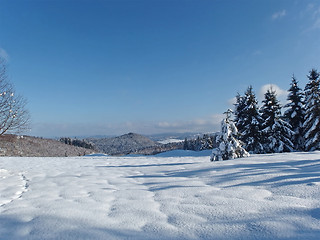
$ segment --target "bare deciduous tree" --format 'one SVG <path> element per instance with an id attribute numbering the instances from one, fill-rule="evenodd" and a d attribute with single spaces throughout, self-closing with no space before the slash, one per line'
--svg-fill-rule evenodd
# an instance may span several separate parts
<path id="1" fill-rule="evenodd" d="M 0 136 L 6 133 L 20 133 L 24 131 L 29 129 L 30 118 L 28 110 L 26 108 L 26 100 L 21 96 L 15 94 L 14 88 L 8 80 L 7 70 L 6 63 L 5 59 L 0 56 Z"/>

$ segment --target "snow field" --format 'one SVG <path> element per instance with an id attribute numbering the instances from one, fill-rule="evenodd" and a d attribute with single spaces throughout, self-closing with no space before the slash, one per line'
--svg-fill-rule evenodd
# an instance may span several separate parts
<path id="1" fill-rule="evenodd" d="M 172 157 L 97 157 L 55 158 L 0 158 L 0 239 L 132 239 L 313 239 L 320 239 L 320 152 L 264 155 L 255 155 L 248 158 L 217 162 L 209 162 L 209 156 L 195 157 L 177 157 L 175 151 Z"/>
<path id="2" fill-rule="evenodd" d="M 12 201 L 21 197 L 23 192 L 27 191 L 28 185 L 24 175 L 21 173 L 16 174 L 16 173 L 9 172 L 8 170 L 4 169 L 0 169 L 0 182 L 1 180 L 0 191 L 1 195 L 0 196 L 0 207 L 12 202 Z"/>

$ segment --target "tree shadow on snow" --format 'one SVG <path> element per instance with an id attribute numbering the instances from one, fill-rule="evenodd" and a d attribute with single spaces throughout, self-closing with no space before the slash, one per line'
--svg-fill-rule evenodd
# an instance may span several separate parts
<path id="1" fill-rule="evenodd" d="M 154 240 L 181 239 L 176 235 L 164 230 L 160 231 L 155 228 L 154 231 L 149 227 L 140 229 L 142 231 L 125 229 L 123 225 L 123 229 L 118 227 L 113 228 L 106 226 L 105 228 L 92 225 L 84 217 L 78 220 L 71 219 L 66 216 L 65 218 L 61 217 L 48 216 L 40 215 L 29 221 L 23 221 L 21 216 L 18 217 L 13 215 L 0 215 L 0 240 L 19 240 L 23 239 L 34 240 L 55 240 L 59 239 L 68 240 L 86 240 L 90 239 L 99 240 L 115 240 L 130 239 L 134 240 L 147 239 Z M 183 239 L 188 240 L 195 239 L 193 238 L 187 238 L 184 235 Z"/>
<path id="2" fill-rule="evenodd" d="M 168 167 L 172 166 L 176 166 L 191 165 L 195 163 L 160 163 L 158 164 L 145 164 L 127 165 L 114 165 L 98 166 L 95 167 L 99 168 L 133 168 L 150 167 L 164 167 L 168 166 Z"/>
<path id="3" fill-rule="evenodd" d="M 271 162 L 243 163 L 237 163 L 236 160 L 232 160 L 232 164 L 225 164 L 217 165 L 213 164 L 212 167 L 195 169 L 181 169 L 166 171 L 161 170 L 158 175 L 157 173 L 134 176 L 128 178 L 196 178 L 201 176 L 206 177 L 209 179 L 209 184 L 213 186 L 222 182 L 227 187 L 244 186 L 248 186 L 271 185 L 275 187 L 300 184 L 305 184 L 309 185 L 320 181 L 320 159 L 310 160 L 299 160 Z M 258 180 L 260 175 L 264 175 L 263 180 Z M 220 174 L 220 172 L 229 172 L 225 174 Z M 280 155 L 273 155 L 279 158 Z M 177 165 L 185 165 L 180 163 Z M 234 182 L 238 180 L 238 184 Z M 211 177 L 213 181 L 210 181 Z"/>
<path id="4" fill-rule="evenodd" d="M 320 182 L 320 160 L 318 159 L 316 160 L 309 160 L 291 161 L 271 163 L 253 164 L 240 164 L 236 166 L 240 170 L 234 173 L 230 173 L 230 176 L 224 176 L 221 180 L 231 180 L 235 181 L 240 179 L 248 181 L 245 182 L 231 185 L 228 187 L 243 186 L 252 186 L 267 185 L 275 187 L 287 186 L 289 185 L 306 184 L 308 185 L 315 182 Z M 264 179 L 255 181 L 253 177 L 257 177 L 260 175 L 265 175 Z M 278 174 L 280 176 L 273 176 Z"/>

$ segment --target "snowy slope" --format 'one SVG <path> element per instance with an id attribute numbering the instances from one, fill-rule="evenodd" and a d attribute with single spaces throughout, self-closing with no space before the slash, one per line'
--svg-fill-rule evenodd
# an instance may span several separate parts
<path id="1" fill-rule="evenodd" d="M 178 143 L 183 142 L 185 141 L 180 139 L 176 139 L 172 138 L 174 139 L 168 138 L 170 139 L 167 139 L 159 141 L 158 142 L 162 144 L 174 143 Z"/>
<path id="2" fill-rule="evenodd" d="M 253 156 L 248 158 L 217 162 L 209 162 L 209 157 L 105 157 L 45 158 L 0 158 L 0 240 L 11 239 L 109 239 L 210 239 L 320 239 L 320 152 L 312 153 L 295 153 Z"/>

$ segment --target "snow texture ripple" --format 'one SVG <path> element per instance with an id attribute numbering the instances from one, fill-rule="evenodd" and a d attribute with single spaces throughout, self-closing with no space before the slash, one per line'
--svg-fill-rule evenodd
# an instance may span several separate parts
<path id="1" fill-rule="evenodd" d="M 320 152 L 255 155 L 248 158 L 211 163 L 208 156 L 178 157 L 175 151 L 172 156 L 152 157 L 116 157 L 100 156 L 65 158 L 0 158 L 0 240 L 81 239 L 194 239 L 320 239 Z"/>

